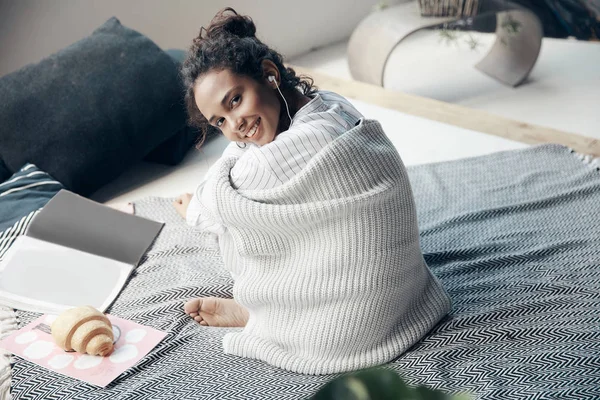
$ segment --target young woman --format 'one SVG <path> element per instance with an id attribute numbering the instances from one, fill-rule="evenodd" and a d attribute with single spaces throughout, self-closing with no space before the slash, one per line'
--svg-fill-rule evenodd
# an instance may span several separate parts
<path id="1" fill-rule="evenodd" d="M 184 304 L 184 311 L 204 326 L 245 327 L 223 335 L 223 348 L 225 353 L 262 360 L 278 367 L 306 374 L 328 374 L 369 367 L 391 361 L 419 340 L 450 308 L 450 298 L 426 265 L 420 247 L 416 210 L 408 176 L 397 151 L 377 121 L 367 120 L 342 97 L 334 93 L 317 91 L 309 78 L 299 77 L 283 65 L 281 56 L 256 38 L 252 20 L 225 8 L 196 39 L 183 66 L 190 119 L 203 129 L 213 126 L 232 142 L 207 174 L 207 181 L 193 194 L 181 195 L 173 204 L 188 223 L 217 234 L 224 266 L 234 279 L 234 299 L 208 297 L 193 299 Z"/>
<path id="2" fill-rule="evenodd" d="M 263 43 L 255 36 L 256 28 L 250 17 L 238 15 L 232 8 L 226 8 L 216 15 L 206 30 L 202 29 L 199 36 L 195 38 L 182 69 L 187 88 L 186 99 L 191 122 L 202 130 L 205 136 L 209 125 L 218 129 L 231 143 L 224 152 L 223 157 L 232 156 L 240 157 L 231 171 L 231 181 L 234 187 L 241 190 L 252 190 L 273 188 L 290 180 L 322 149 L 340 135 L 356 125 L 363 116 L 344 97 L 331 92 L 319 91 L 314 87 L 310 78 L 296 75 L 293 69 L 284 67 L 281 55 Z M 244 326 L 248 318 L 248 312 L 233 299 L 208 297 L 191 300 L 185 304 L 185 311 L 202 325 L 226 327 L 231 326 Z M 181 195 L 174 203 L 175 208 L 189 223 L 202 229 L 218 232 L 218 228 L 203 216 L 199 207 L 203 185 L 195 193 Z"/>

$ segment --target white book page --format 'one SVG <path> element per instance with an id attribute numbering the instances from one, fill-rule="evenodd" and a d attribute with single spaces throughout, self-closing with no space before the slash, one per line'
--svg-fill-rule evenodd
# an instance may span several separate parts
<path id="1" fill-rule="evenodd" d="M 87 253 L 26 236 L 20 236 L 5 255 L 0 268 L 0 303 L 18 309 L 47 313 L 58 313 L 68 308 L 83 305 L 90 305 L 104 312 L 117 296 L 133 268 L 131 265 Z"/>

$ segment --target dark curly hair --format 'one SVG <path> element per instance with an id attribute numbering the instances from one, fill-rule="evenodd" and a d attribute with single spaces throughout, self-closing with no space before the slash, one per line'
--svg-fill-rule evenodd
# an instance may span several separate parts
<path id="1" fill-rule="evenodd" d="M 240 15 L 230 7 L 223 9 L 216 14 L 207 28 L 202 27 L 198 36 L 193 41 L 181 70 L 185 86 L 185 98 L 190 124 L 200 129 L 200 136 L 197 143 L 197 147 L 201 146 L 205 139 L 209 129 L 218 129 L 211 126 L 196 105 L 194 97 L 194 84 L 200 76 L 212 70 L 222 70 L 226 69 L 240 76 L 246 76 L 260 82 L 263 78 L 262 61 L 266 59 L 271 60 L 276 66 L 280 73 L 281 81 L 279 86 L 281 91 L 289 93 L 293 89 L 299 89 L 301 93 L 307 96 L 313 95 L 317 90 L 309 76 L 297 75 L 293 69 L 284 66 L 282 56 L 259 40 L 255 35 L 256 31 L 255 25 L 250 17 Z M 284 120 L 283 111 L 280 115 L 280 121 Z"/>

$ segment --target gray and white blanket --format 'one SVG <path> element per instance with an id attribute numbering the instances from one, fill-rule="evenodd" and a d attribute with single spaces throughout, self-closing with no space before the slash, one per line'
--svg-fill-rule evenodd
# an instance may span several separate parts
<path id="1" fill-rule="evenodd" d="M 484 399 L 592 399 L 600 396 L 600 171 L 565 147 L 548 145 L 469 159 L 408 168 L 417 206 L 422 248 L 427 264 L 453 297 L 453 311 L 405 354 L 387 364 L 414 384 L 423 384 L 453 392 L 467 390 Z M 12 393 L 15 399 L 305 399 L 334 376 L 312 376 L 289 372 L 259 361 L 223 354 L 222 346 L 223 335 L 240 330 L 199 326 L 183 313 L 182 302 L 195 296 L 232 296 L 232 282 L 222 263 L 217 244 L 207 235 L 190 230 L 173 210 L 169 199 L 150 198 L 136 204 L 139 214 L 168 223 L 109 312 L 169 332 L 166 338 L 145 358 L 104 389 L 52 373 L 17 357 L 13 366 Z M 18 312 L 21 327 L 37 315 Z"/>

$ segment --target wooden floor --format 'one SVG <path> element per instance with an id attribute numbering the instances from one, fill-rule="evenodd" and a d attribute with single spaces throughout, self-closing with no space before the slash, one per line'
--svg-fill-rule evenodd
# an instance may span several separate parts
<path id="1" fill-rule="evenodd" d="M 571 148 L 578 152 L 600 157 L 600 141 L 593 138 L 509 119 L 486 112 L 436 100 L 385 89 L 379 86 L 332 77 L 306 68 L 290 65 L 299 74 L 305 74 L 312 77 L 316 86 L 320 89 L 333 91 L 346 97 L 392 109 L 408 114 L 421 117 L 504 138 L 529 144 L 557 143 Z"/>

